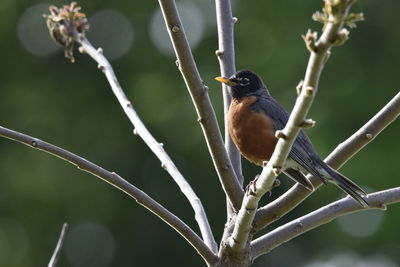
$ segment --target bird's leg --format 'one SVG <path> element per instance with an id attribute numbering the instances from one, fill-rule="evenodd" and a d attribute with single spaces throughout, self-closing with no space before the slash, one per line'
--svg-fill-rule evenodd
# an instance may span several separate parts
<path id="1" fill-rule="evenodd" d="M 281 183 L 279 179 L 277 177 L 274 181 L 273 186 L 273 188 L 278 187 L 279 187 Z"/>
<path id="2" fill-rule="evenodd" d="M 276 178 L 274 181 L 272 188 L 268 191 L 269 197 L 273 196 L 272 195 L 272 192 L 273 188 L 280 186 L 281 183 L 279 179 Z"/>
<path id="3" fill-rule="evenodd" d="M 257 174 L 254 179 L 255 180 L 250 181 L 248 185 L 246 186 L 245 191 L 246 189 L 246 194 L 255 196 L 256 195 L 255 191 L 256 193 L 256 183 L 260 175 L 261 174 Z"/>
<path id="4" fill-rule="evenodd" d="M 254 196 L 256 191 L 256 183 L 260 175 L 261 174 L 257 174 L 255 177 L 255 179 L 248 184 L 245 189 L 247 194 L 252 195 Z M 267 165 L 268 161 L 263 161 L 262 164 L 264 168 Z"/>
<path id="5" fill-rule="evenodd" d="M 254 196 L 256 191 L 256 183 L 259 178 L 260 174 L 257 174 L 254 179 L 255 180 L 250 181 L 248 185 L 247 185 L 245 189 L 247 194 L 252 195 Z M 281 183 L 279 179 L 276 178 L 274 181 L 272 188 L 268 191 L 269 195 L 270 198 L 272 194 L 272 189 L 276 187 L 280 186 Z"/>

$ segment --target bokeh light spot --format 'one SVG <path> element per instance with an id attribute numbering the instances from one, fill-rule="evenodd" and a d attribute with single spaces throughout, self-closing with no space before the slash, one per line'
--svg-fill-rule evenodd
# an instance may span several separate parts
<path id="1" fill-rule="evenodd" d="M 199 9 L 195 4 L 186 2 L 184 3 L 177 3 L 180 14 L 181 19 L 183 24 L 185 28 L 185 32 L 190 46 L 193 50 L 197 46 L 202 39 L 204 34 L 205 22 L 202 14 Z M 152 40 L 154 44 L 162 54 L 169 56 L 173 55 L 173 49 L 168 33 L 166 29 L 164 20 L 160 10 L 158 8 L 154 13 L 151 19 L 150 26 L 150 35 Z"/>
<path id="2" fill-rule="evenodd" d="M 23 47 L 30 53 L 37 56 L 47 56 L 55 52 L 59 48 L 52 40 L 49 34 L 46 24 L 46 20 L 42 16 L 43 14 L 48 13 L 48 4 L 41 3 L 30 7 L 23 13 L 19 19 L 17 27 L 17 35 Z"/>
<path id="3" fill-rule="evenodd" d="M 90 29 L 87 35 L 90 41 L 97 47 L 101 47 L 103 50 L 107 58 L 111 60 L 120 58 L 127 53 L 133 44 L 134 36 L 134 32 L 132 24 L 126 16 L 117 11 L 108 9 L 97 12 L 90 19 L 89 17 Z"/>
<path id="4" fill-rule="evenodd" d="M 0 3 L 0 10 L 5 10 L 11 7 L 14 2 L 13 0 L 1 0 Z"/>
<path id="5" fill-rule="evenodd" d="M 67 235 L 65 247 L 66 256 L 71 265 L 75 267 L 92 266 L 102 267 L 103 266 L 109 266 L 115 254 L 115 239 L 107 228 L 99 224 L 91 222 L 86 222 L 71 228 L 70 232 Z"/>
<path id="6" fill-rule="evenodd" d="M 341 267 L 345 266 L 360 267 L 398 267 L 398 265 L 390 258 L 384 255 L 376 254 L 372 255 L 368 257 L 364 257 L 362 258 L 356 254 L 350 253 L 339 253 L 334 255 L 327 259 L 318 259 L 303 266 L 308 267 Z"/>
<path id="7" fill-rule="evenodd" d="M 351 214 L 338 218 L 337 222 L 339 224 L 343 231 L 350 235 L 357 237 L 364 237 L 369 236 L 373 234 L 377 231 L 383 220 L 384 216 L 384 212 L 377 210 L 368 210 Z"/>
<path id="8" fill-rule="evenodd" d="M 19 222 L 12 218 L 4 217 L 0 217 L 0 266 L 23 266 L 23 260 L 26 256 L 28 249 L 28 237 L 23 227 Z"/>

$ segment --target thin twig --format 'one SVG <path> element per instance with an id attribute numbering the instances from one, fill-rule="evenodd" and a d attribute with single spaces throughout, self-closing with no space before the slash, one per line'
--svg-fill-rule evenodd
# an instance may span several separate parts
<path id="1" fill-rule="evenodd" d="M 237 179 L 231 163 L 225 148 L 214 110 L 208 95 L 207 88 L 202 81 L 189 46 L 183 26 L 178 13 L 176 5 L 174 0 L 159 0 L 160 7 L 163 14 L 167 29 L 173 45 L 177 59 L 177 64 L 181 72 L 186 85 L 188 89 L 197 112 L 199 122 L 201 126 L 216 170 L 223 188 L 233 208 L 237 211 L 240 207 L 244 193 L 242 188 Z"/>
<path id="2" fill-rule="evenodd" d="M 79 170 L 85 171 L 97 177 L 98 177 L 119 189 L 137 201 L 141 205 L 157 216 L 169 225 L 185 238 L 196 250 L 204 259 L 208 263 L 217 261 L 217 257 L 196 233 L 178 217 L 172 213 L 145 193 L 124 179 L 114 172 L 111 172 L 73 153 L 61 148 L 36 138 L 8 129 L 0 126 L 0 136 L 19 142 L 61 158 L 78 167 Z"/>
<path id="3" fill-rule="evenodd" d="M 189 201 L 195 212 L 195 218 L 198 224 L 204 240 L 213 252 L 217 252 L 217 245 L 213 236 L 205 211 L 200 199 L 197 196 L 190 185 L 177 168 L 174 163 L 163 148 L 163 144 L 159 143 L 151 134 L 147 129 L 133 108 L 131 103 L 128 99 L 119 83 L 111 65 L 100 50 L 94 48 L 83 34 L 76 39 L 81 45 L 84 51 L 98 63 L 100 68 L 104 73 L 113 91 L 125 113 L 135 128 L 134 133 L 139 135 L 161 162 L 162 166 L 171 176 Z"/>
<path id="4" fill-rule="evenodd" d="M 275 229 L 272 231 L 258 238 L 251 242 L 251 258 L 254 259 L 261 255 L 266 253 L 278 246 L 310 230 L 327 223 L 331 222 L 332 220 L 344 215 L 358 211 L 367 210 L 359 205 L 359 204 L 349 197 L 342 198 L 344 199 L 336 201 L 313 212 L 292 221 Z M 368 202 L 371 208 L 386 209 L 386 205 L 394 203 L 400 202 L 400 187 L 393 188 L 368 195 Z"/>
<path id="5" fill-rule="evenodd" d="M 62 250 L 66 235 L 66 232 L 68 228 L 68 223 L 64 223 L 62 227 L 62 228 L 57 244 L 50 261 L 48 265 L 48 267 L 56 267 L 57 264 Z"/>
<path id="6" fill-rule="evenodd" d="M 400 92 L 390 101 L 374 116 L 363 126 L 350 137 L 339 145 L 325 160 L 332 168 L 338 169 L 349 159 L 353 156 L 371 141 L 400 115 Z M 294 208 L 310 195 L 310 192 L 297 184 L 284 194 L 274 201 L 259 209 L 254 221 L 254 230 L 258 231 L 280 218 Z M 310 178 L 316 188 L 321 184 L 320 180 L 310 175 L 306 178 Z"/>
<path id="7" fill-rule="evenodd" d="M 345 8 L 339 14 L 335 14 L 335 20 L 326 23 L 321 37 L 316 41 L 316 35 L 312 34 L 306 36 L 305 40 L 312 43 L 313 49 L 309 49 L 311 53 L 308 63 L 304 80 L 303 87 L 297 99 L 288 121 L 285 127 L 282 131 L 286 138 L 280 138 L 277 144 L 274 152 L 270 160 L 263 170 L 258 179 L 249 187 L 249 191 L 245 197 L 237 219 L 233 233 L 230 239 L 230 246 L 234 252 L 242 252 L 246 248 L 252 227 L 252 225 L 257 208 L 260 199 L 267 191 L 271 190 L 276 177 L 280 173 L 292 146 L 301 128 L 300 127 L 311 105 L 318 87 L 319 78 L 326 60 L 328 52 L 333 45 L 343 25 L 343 22 L 347 15 L 351 6 L 350 1 L 342 1 Z"/>

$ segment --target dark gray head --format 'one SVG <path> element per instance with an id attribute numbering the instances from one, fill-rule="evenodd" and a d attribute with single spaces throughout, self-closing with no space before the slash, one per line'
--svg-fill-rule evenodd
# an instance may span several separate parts
<path id="1" fill-rule="evenodd" d="M 221 77 L 214 78 L 218 81 L 226 84 L 232 88 L 230 92 L 233 98 L 239 98 L 253 95 L 263 90 L 267 91 L 266 87 L 260 77 L 255 73 L 249 70 L 240 70 L 230 77 L 229 78 Z"/>

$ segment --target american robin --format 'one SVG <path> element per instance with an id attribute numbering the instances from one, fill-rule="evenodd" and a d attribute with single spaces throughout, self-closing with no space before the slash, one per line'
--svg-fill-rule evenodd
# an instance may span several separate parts
<path id="1" fill-rule="evenodd" d="M 228 120 L 229 132 L 234 142 L 243 156 L 252 162 L 262 167 L 264 162 L 270 160 L 278 140 L 275 136 L 275 132 L 284 128 L 289 118 L 289 114 L 276 100 L 272 98 L 267 88 L 260 77 L 255 73 L 249 70 L 240 70 L 229 78 L 223 77 L 215 77 L 216 80 L 229 86 L 232 99 L 228 114 Z M 319 156 L 315 150 L 310 140 L 302 129 L 301 129 L 294 143 L 283 168 L 285 174 L 311 191 L 315 190 L 312 184 L 304 175 L 303 172 L 309 173 L 318 178 L 324 183 L 328 181 L 335 184 L 352 197 L 364 207 L 368 207 L 368 202 L 362 197 L 368 195 L 360 187 L 350 180 L 327 165 Z"/>

